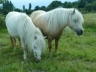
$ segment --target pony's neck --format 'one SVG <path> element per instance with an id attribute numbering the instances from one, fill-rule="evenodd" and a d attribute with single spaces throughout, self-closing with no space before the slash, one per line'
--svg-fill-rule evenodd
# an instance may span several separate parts
<path id="1" fill-rule="evenodd" d="M 68 26 L 69 22 L 70 12 L 69 11 L 64 9 L 65 8 L 62 8 L 56 11 L 57 13 L 56 14 L 58 18 L 58 21 L 62 30 L 63 29 L 67 26 Z"/>

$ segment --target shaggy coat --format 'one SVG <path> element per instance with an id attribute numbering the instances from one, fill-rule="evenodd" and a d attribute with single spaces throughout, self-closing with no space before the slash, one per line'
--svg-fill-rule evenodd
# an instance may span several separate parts
<path id="1" fill-rule="evenodd" d="M 9 12 L 6 17 L 6 27 L 7 25 L 8 32 L 10 35 L 14 43 L 14 49 L 16 45 L 16 41 L 15 38 L 19 38 L 21 42 L 21 45 L 23 49 L 24 53 L 24 59 L 26 59 L 26 53 L 27 55 L 26 49 L 28 48 L 29 51 L 32 51 L 33 50 L 34 55 L 36 59 L 40 60 L 41 58 L 41 53 L 44 49 L 45 51 L 46 45 L 46 44 L 43 36 L 40 30 L 36 27 L 35 26 L 31 20 L 29 16 L 28 17 L 25 13 L 13 12 Z"/>

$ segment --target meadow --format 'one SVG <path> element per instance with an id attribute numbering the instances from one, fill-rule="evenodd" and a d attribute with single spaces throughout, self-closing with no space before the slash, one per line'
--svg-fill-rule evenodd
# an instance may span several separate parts
<path id="1" fill-rule="evenodd" d="M 46 51 L 42 56 L 42 60 L 40 62 L 36 63 L 34 59 L 33 54 L 32 55 L 32 56 L 29 55 L 27 60 L 23 60 L 23 52 L 21 47 L 18 42 L 17 49 L 15 51 L 11 44 L 8 32 L 7 32 L 6 28 L 0 30 L 0 72 L 96 72 L 96 14 L 84 14 L 84 17 L 85 21 L 83 25 L 84 27 L 84 34 L 82 36 L 78 36 L 72 31 L 70 31 L 64 30 L 60 40 L 59 42 L 58 53 L 55 53 L 54 50 L 54 41 L 53 43 L 52 52 L 50 57 L 49 58 L 48 52 L 48 48 L 47 39 L 46 41 L 47 47 Z"/>

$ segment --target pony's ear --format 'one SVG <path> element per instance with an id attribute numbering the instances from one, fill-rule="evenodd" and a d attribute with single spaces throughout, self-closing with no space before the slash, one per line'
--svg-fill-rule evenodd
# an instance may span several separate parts
<path id="1" fill-rule="evenodd" d="M 74 9 L 72 14 L 75 14 L 75 9 Z"/>
<path id="2" fill-rule="evenodd" d="M 34 39 L 37 39 L 37 36 L 34 36 Z"/>

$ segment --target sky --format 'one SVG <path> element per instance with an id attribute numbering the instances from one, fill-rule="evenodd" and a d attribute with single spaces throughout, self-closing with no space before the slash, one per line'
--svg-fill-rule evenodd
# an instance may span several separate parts
<path id="1" fill-rule="evenodd" d="M 53 1 L 55 0 L 8 0 L 11 1 L 13 3 L 16 8 L 18 8 L 23 9 L 23 5 L 25 5 L 25 8 L 28 8 L 29 7 L 29 3 L 31 3 L 32 7 L 32 9 L 36 8 L 34 7 L 38 5 L 39 7 L 43 6 L 47 6 L 46 7 Z M 60 1 L 63 3 L 66 1 L 69 2 L 73 2 L 78 0 L 57 0 Z"/>

